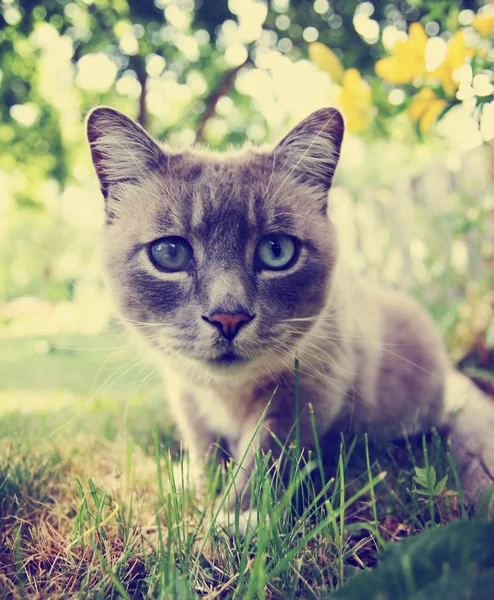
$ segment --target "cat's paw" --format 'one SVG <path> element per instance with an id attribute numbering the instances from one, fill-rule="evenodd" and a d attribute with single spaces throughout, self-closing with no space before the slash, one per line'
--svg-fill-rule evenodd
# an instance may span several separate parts
<path id="1" fill-rule="evenodd" d="M 188 466 L 185 469 L 181 464 L 173 463 L 173 472 L 168 475 L 168 483 L 170 490 L 174 489 L 179 492 L 186 490 L 190 490 L 202 494 L 206 486 L 205 478 L 203 471 L 200 467 Z"/>
<path id="2" fill-rule="evenodd" d="M 482 451 L 474 452 L 470 452 L 459 469 L 461 487 L 466 501 L 468 505 L 474 507 L 476 510 L 482 507 L 488 508 L 488 514 L 494 517 L 494 444 L 490 443 Z"/>
<path id="3" fill-rule="evenodd" d="M 462 493 L 468 506 L 476 510 L 483 506 L 487 507 L 486 501 L 489 506 L 489 515 L 494 516 L 494 466 L 494 442 L 491 432 L 488 438 L 483 431 L 477 430 L 475 436 L 471 432 L 467 435 L 455 431 L 450 440 L 452 453 L 455 460 L 459 475 Z M 494 423 L 490 432 L 494 431 Z"/>
<path id="4" fill-rule="evenodd" d="M 243 511 L 234 511 L 226 507 L 221 510 L 216 519 L 215 524 L 223 529 L 229 537 L 233 537 L 238 534 L 242 537 L 246 536 L 248 532 L 252 533 L 257 529 L 258 521 L 257 512 L 255 509 Z"/>
<path id="5" fill-rule="evenodd" d="M 489 514 L 494 517 L 494 497 L 492 493 L 494 482 L 494 402 L 478 390 L 469 379 L 458 373 L 453 373 L 451 377 L 455 389 L 446 390 L 446 402 L 450 413 L 449 420 L 451 452 L 456 464 L 460 478 L 461 489 L 468 505 L 476 510 L 484 506 L 489 502 Z"/>

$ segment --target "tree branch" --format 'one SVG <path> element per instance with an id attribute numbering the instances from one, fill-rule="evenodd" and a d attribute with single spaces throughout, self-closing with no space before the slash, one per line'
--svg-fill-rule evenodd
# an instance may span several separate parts
<path id="1" fill-rule="evenodd" d="M 203 139 L 205 126 L 209 120 L 214 114 L 217 104 L 220 98 L 228 94 L 233 84 L 240 69 L 250 63 L 251 59 L 247 58 L 242 64 L 236 67 L 229 72 L 220 83 L 216 89 L 214 89 L 205 101 L 206 107 L 204 112 L 199 122 L 196 135 L 196 141 L 200 143 Z"/>
<path id="2" fill-rule="evenodd" d="M 147 128 L 148 123 L 146 105 L 147 81 L 147 74 L 144 61 L 142 57 L 137 55 L 131 58 L 131 66 L 135 72 L 141 87 L 139 98 L 139 110 L 137 120 L 142 127 Z"/>

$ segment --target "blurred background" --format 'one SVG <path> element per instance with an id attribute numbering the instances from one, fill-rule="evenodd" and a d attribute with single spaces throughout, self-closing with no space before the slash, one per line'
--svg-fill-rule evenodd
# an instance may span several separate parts
<path id="1" fill-rule="evenodd" d="M 331 212 L 341 228 L 342 258 L 378 281 L 409 290 L 429 308 L 446 338 L 453 359 L 479 377 L 483 386 L 492 386 L 494 362 L 493 284 L 494 280 L 494 92 L 492 67 L 494 55 L 494 4 L 480 0 L 457 1 L 255 0 L 86 0 L 64 1 L 0 0 L 0 411 L 47 410 L 97 397 L 156 393 L 154 374 L 145 373 L 113 321 L 111 305 L 103 288 L 97 254 L 99 232 L 103 219 L 103 204 L 84 138 L 84 117 L 90 107 L 108 103 L 133 117 L 159 138 L 179 147 L 198 142 L 220 150 L 248 141 L 257 144 L 277 141 L 292 125 L 315 109 L 334 104 L 346 113 L 347 133 L 331 201 Z"/>

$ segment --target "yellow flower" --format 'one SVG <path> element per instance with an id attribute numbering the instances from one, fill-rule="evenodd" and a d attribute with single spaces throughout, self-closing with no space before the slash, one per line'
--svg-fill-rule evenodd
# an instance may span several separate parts
<path id="1" fill-rule="evenodd" d="M 344 113 L 346 118 L 346 124 L 349 131 L 357 132 L 365 128 L 371 120 L 372 114 L 372 92 L 370 86 L 362 78 L 358 70 L 353 68 L 345 71 L 343 75 L 342 85 L 338 102 Z"/>
<path id="2" fill-rule="evenodd" d="M 338 102 L 346 117 L 346 125 L 349 131 L 356 132 L 366 127 L 371 119 L 372 113 L 372 92 L 370 86 L 362 78 L 358 70 L 353 68 L 345 71 L 339 59 L 331 49 L 319 42 L 309 44 L 309 57 L 319 68 L 329 73 L 333 81 L 340 84 Z"/>
<path id="3" fill-rule="evenodd" d="M 479 32 L 481 36 L 485 36 L 494 30 L 494 10 L 486 10 L 476 15 L 471 25 Z"/>
<path id="4" fill-rule="evenodd" d="M 476 51 L 472 48 L 467 46 L 463 29 L 459 30 L 452 36 L 447 45 L 446 56 L 440 65 L 432 72 L 428 76 L 428 80 L 438 80 L 447 96 L 455 96 L 460 83 L 454 78 L 454 72 L 466 62 L 467 58 L 471 57 Z"/>
<path id="5" fill-rule="evenodd" d="M 422 134 L 426 133 L 430 128 L 447 104 L 445 100 L 440 98 L 429 88 L 424 88 L 414 96 L 409 104 L 408 111 L 410 118 L 414 121 L 419 121 L 419 129 Z"/>
<path id="6" fill-rule="evenodd" d="M 330 48 L 319 42 L 314 42 L 309 45 L 308 51 L 311 61 L 317 65 L 321 69 L 327 72 L 336 83 L 341 83 L 343 78 L 344 70 L 342 65 L 338 57 Z"/>
<path id="7" fill-rule="evenodd" d="M 424 73 L 426 65 L 425 58 L 425 50 L 428 38 L 424 29 L 420 23 L 412 23 L 409 29 L 407 41 L 397 41 L 392 49 L 392 56 L 384 58 L 378 61 L 375 66 L 375 71 L 378 76 L 390 82 L 397 84 L 410 83 L 416 77 Z"/>

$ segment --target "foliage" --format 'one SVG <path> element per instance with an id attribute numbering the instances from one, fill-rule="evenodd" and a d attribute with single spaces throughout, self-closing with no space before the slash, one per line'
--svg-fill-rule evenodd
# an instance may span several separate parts
<path id="1" fill-rule="evenodd" d="M 355 232 L 345 232 L 346 239 L 363 248 L 356 265 L 422 295 L 428 280 L 441 274 L 442 285 L 425 302 L 438 314 L 452 289 L 462 290 L 469 276 L 485 272 L 485 265 L 493 256 L 488 217 L 492 204 L 485 158 L 476 158 L 473 170 L 461 153 L 482 143 L 478 127 L 469 120 L 473 101 L 453 94 L 455 67 L 465 60 L 487 90 L 492 58 L 492 18 L 483 0 L 453 3 L 390 0 L 385 2 L 311 0 L 169 1 L 141 2 L 126 0 L 25 1 L 1 0 L 0 15 L 0 301 L 30 295 L 55 303 L 71 302 L 75 323 L 104 305 L 94 241 L 102 219 L 102 206 L 84 139 L 83 118 L 89 107 L 99 103 L 110 104 L 137 118 L 155 134 L 177 145 L 199 141 L 219 149 L 248 140 L 257 143 L 277 139 L 294 122 L 325 103 L 339 103 L 346 114 L 349 131 L 359 132 L 360 140 L 348 136 L 337 178 L 352 195 Z M 464 180 L 464 171 L 474 173 L 473 181 L 454 183 L 453 206 L 438 212 L 434 199 L 437 182 L 428 184 L 425 204 L 420 178 L 439 166 L 432 159 L 448 166 L 446 178 Z M 389 233 L 387 223 L 398 216 L 384 196 L 394 195 L 397 173 L 411 190 L 397 212 L 410 225 L 405 213 L 419 212 L 414 231 Z M 436 117 L 456 103 L 444 132 L 446 144 L 430 134 L 424 146 L 411 147 L 410 140 L 418 141 Z M 430 48 L 449 49 L 433 80 L 424 57 Z M 417 247 L 437 230 L 439 220 L 444 234 L 426 255 Z M 483 104 L 484 122 L 493 103 L 474 86 L 475 102 Z M 0 317 L 8 326 L 11 311 L 0 305 Z M 454 306 L 443 317 L 448 326 L 455 321 Z M 399 272 L 407 272 L 407 280 L 398 283 Z M 375 239 L 374 248 L 367 247 L 366 237 Z M 406 114 L 416 123 L 417 138 Z M 468 270 L 460 266 L 467 252 Z M 470 48 L 471 38 L 476 43 L 474 56 Z"/>
<path id="2" fill-rule="evenodd" d="M 435 469 L 433 465 L 428 468 L 424 468 L 422 469 L 418 467 L 415 468 L 416 474 L 414 479 L 419 487 L 417 490 L 418 494 L 439 496 L 443 491 L 447 482 L 447 476 L 443 477 L 438 483 Z"/>
<path id="3" fill-rule="evenodd" d="M 492 587 L 494 583 L 494 546 L 491 541 L 494 534 L 494 524 L 480 521 L 462 522 L 454 522 L 442 529 L 431 530 L 397 544 L 391 545 L 382 555 L 379 566 L 375 570 L 360 574 L 351 580 L 332 596 L 336 600 L 356 600 L 364 597 L 370 600 L 441 600 L 447 597 L 451 600 L 460 600 L 471 598 L 478 600 L 488 600 L 492 595 Z"/>
<path id="4" fill-rule="evenodd" d="M 449 23 L 453 22 L 453 31 L 439 37 L 440 26 L 434 21 L 429 21 L 426 26 L 433 34 L 429 37 L 421 22 L 412 22 L 407 33 L 388 30 L 388 44 L 392 55 L 376 61 L 375 73 L 382 80 L 381 85 L 370 85 L 362 81 L 357 70 L 352 68 L 343 73 L 343 68 L 334 52 L 319 42 L 314 42 L 309 48 L 309 53 L 313 61 L 329 74 L 336 83 L 342 83 L 338 101 L 347 116 L 348 127 L 352 131 L 361 131 L 374 120 L 388 120 L 391 114 L 407 109 L 411 120 L 417 122 L 419 133 L 425 134 L 437 119 L 443 117 L 454 106 L 465 100 L 479 108 L 477 117 L 480 123 L 484 108 L 494 99 L 491 68 L 494 51 L 494 7 L 487 5 L 476 14 L 471 11 L 458 12 L 457 7 L 451 8 L 448 17 Z M 355 15 L 355 27 L 372 39 L 376 37 L 377 23 L 369 18 L 369 9 L 360 8 Z M 382 82 L 387 82 L 401 87 L 391 87 L 385 100 L 382 93 L 384 89 Z M 350 80 L 354 84 L 348 89 Z"/>

